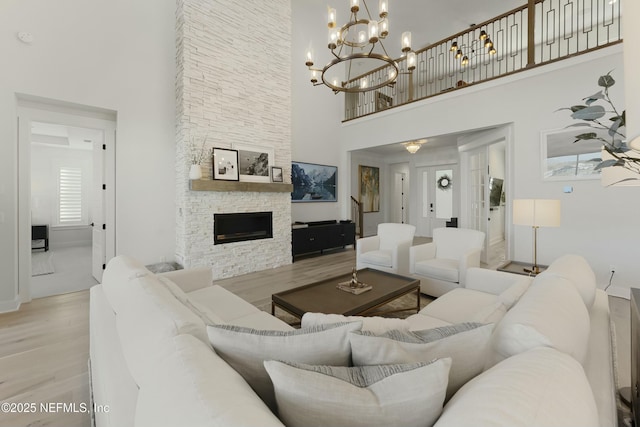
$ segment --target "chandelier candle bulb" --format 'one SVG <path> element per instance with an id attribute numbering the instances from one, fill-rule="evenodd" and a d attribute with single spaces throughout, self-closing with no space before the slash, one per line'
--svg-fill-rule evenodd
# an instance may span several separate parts
<path id="1" fill-rule="evenodd" d="M 336 15 L 336 9 L 334 8 L 329 8 L 328 11 L 328 26 L 329 28 L 333 28 L 336 27 L 337 18 Z"/>
<path id="2" fill-rule="evenodd" d="M 416 61 L 417 63 L 416 55 L 414 51 L 409 51 L 407 54 L 407 69 L 411 71 L 415 69 L 416 67 Z"/>
<path id="3" fill-rule="evenodd" d="M 379 14 L 380 18 L 385 18 L 388 14 L 388 0 L 380 0 L 379 3 Z"/>
<path id="4" fill-rule="evenodd" d="M 335 28 L 330 28 L 328 32 L 328 48 L 333 50 L 337 47 L 338 33 L 337 29 Z"/>
<path id="5" fill-rule="evenodd" d="M 308 67 L 313 66 L 314 62 L 313 57 L 313 52 L 310 48 L 306 53 L 306 60 L 305 65 Z"/>
<path id="6" fill-rule="evenodd" d="M 411 32 L 407 31 L 402 33 L 402 52 L 407 52 L 411 50 Z"/>
<path id="7" fill-rule="evenodd" d="M 371 43 L 375 43 L 379 40 L 378 36 L 379 32 L 378 22 L 376 21 L 369 21 L 368 25 L 369 41 Z"/>
<path id="8" fill-rule="evenodd" d="M 359 0 L 350 0 L 351 8 L 351 12 L 355 12 L 354 13 L 359 11 Z"/>
<path id="9" fill-rule="evenodd" d="M 359 43 L 366 43 L 367 39 L 367 35 L 365 31 L 360 31 L 358 35 L 358 39 Z"/>
<path id="10" fill-rule="evenodd" d="M 316 70 L 310 70 L 311 72 L 311 82 L 315 84 L 318 80 L 318 71 Z"/>
<path id="11" fill-rule="evenodd" d="M 379 24 L 380 34 L 380 38 L 385 38 L 389 33 L 389 23 L 387 18 L 385 16 Z"/>

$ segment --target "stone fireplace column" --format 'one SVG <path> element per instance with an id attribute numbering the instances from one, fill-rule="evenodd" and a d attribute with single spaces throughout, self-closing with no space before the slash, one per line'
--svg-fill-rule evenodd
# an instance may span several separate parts
<path id="1" fill-rule="evenodd" d="M 199 146 L 206 136 L 206 146 L 233 149 L 234 144 L 254 144 L 272 148 L 274 152 L 274 166 L 282 167 L 285 183 L 290 183 L 291 155 L 291 0 L 249 1 L 223 0 L 178 0 L 176 14 L 177 74 L 176 83 L 177 114 L 176 159 L 177 212 L 176 259 L 186 267 L 211 266 L 215 280 L 276 267 L 291 263 L 291 205 L 289 193 L 230 191 L 191 191 L 188 177 L 192 154 L 190 144 L 193 140 Z M 273 238 L 214 245 L 213 214 L 256 212 L 273 211 Z M 203 179 L 211 179 L 211 161 L 203 164 Z"/>

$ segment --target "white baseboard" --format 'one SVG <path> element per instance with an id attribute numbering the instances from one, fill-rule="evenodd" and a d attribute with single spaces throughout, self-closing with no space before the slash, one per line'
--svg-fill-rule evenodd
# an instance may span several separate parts
<path id="1" fill-rule="evenodd" d="M 0 301 L 0 313 L 4 313 L 16 311 L 19 309 L 21 303 L 18 296 L 14 300 L 4 301 Z"/>

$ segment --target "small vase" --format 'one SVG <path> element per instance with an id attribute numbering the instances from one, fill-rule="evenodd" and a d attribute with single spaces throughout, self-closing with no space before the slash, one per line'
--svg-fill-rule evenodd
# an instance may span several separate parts
<path id="1" fill-rule="evenodd" d="M 192 180 L 197 180 L 202 178 L 202 170 L 200 165 L 198 164 L 194 164 L 190 166 L 189 174 L 189 178 Z"/>

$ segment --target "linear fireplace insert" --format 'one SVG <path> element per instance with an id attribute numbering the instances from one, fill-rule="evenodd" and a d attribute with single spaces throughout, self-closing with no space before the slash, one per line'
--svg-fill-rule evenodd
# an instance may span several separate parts
<path id="1" fill-rule="evenodd" d="M 252 212 L 249 213 L 214 214 L 214 244 L 222 244 L 243 241 L 273 238 L 272 219 L 272 212 Z"/>

